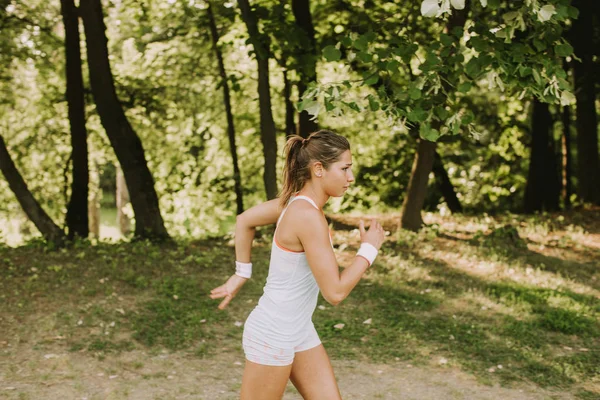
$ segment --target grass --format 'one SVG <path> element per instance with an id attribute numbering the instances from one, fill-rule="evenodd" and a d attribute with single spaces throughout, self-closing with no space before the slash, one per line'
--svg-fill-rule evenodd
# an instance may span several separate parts
<path id="1" fill-rule="evenodd" d="M 342 305 L 333 308 L 321 298 L 313 320 L 331 357 L 386 362 L 409 359 L 411 363 L 461 368 L 472 373 L 483 382 L 531 382 L 546 387 L 570 388 L 581 400 L 599 397 L 600 363 L 600 245 L 597 233 L 588 224 L 597 214 L 583 216 L 576 214 L 560 221 L 556 216 L 521 217 L 517 216 L 445 218 L 429 216 L 430 226 L 417 234 L 400 231 L 391 233 L 377 262 Z M 217 302 L 209 299 L 207 293 L 230 275 L 235 252 L 227 238 L 197 241 L 181 240 L 176 245 L 160 246 L 145 242 L 91 245 L 82 242 L 67 250 L 49 251 L 37 241 L 18 248 L 0 247 L 0 315 L 3 321 L 20 321 L 20 324 L 1 324 L 0 336 L 25 342 L 38 349 L 58 343 L 72 351 L 88 352 L 97 357 L 140 348 L 158 352 L 164 349 L 187 352 L 195 358 L 218 357 L 223 351 L 241 352 L 241 325 L 261 295 L 268 269 L 270 235 L 267 229 L 253 249 L 254 275 L 225 313 L 216 310 Z M 357 246 L 356 232 L 336 231 L 335 241 L 349 246 L 338 249 L 339 260 L 350 260 Z M 393 221 L 390 217 L 385 226 L 393 231 Z"/>

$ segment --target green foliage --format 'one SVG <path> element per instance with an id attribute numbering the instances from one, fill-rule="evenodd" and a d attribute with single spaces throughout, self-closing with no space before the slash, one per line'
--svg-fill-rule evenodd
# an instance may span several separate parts
<path id="1" fill-rule="evenodd" d="M 393 124 L 407 124 L 417 128 L 421 137 L 434 142 L 442 136 L 475 131 L 465 99 L 473 87 L 497 89 L 501 92 L 518 93 L 521 98 L 532 95 L 548 102 L 566 104 L 573 102 L 569 83 L 562 65 L 562 59 L 572 55 L 573 50 L 563 37 L 563 27 L 576 10 L 562 1 L 539 8 L 536 3 L 504 3 L 501 7 L 490 5 L 494 11 L 473 6 L 464 27 L 449 20 L 445 22 L 448 33 L 442 33 L 442 26 L 434 27 L 435 34 L 393 35 L 383 27 L 364 33 L 350 32 L 339 40 L 338 46 L 328 45 L 323 51 L 326 61 L 337 61 L 343 52 L 346 56 L 344 61 L 350 65 L 360 65 L 362 76 L 361 84 L 373 87 L 379 100 L 377 104 Z M 338 115 L 354 111 L 373 110 L 374 99 L 371 94 L 358 101 L 347 101 L 351 95 L 352 80 L 317 85 L 305 93 L 301 107 L 306 104 L 317 110 L 314 101 L 325 104 L 328 112 Z M 430 17 L 459 11 L 452 11 L 448 2 L 443 0 L 441 8 L 436 0 L 425 0 L 421 12 Z M 488 22 L 490 14 L 501 17 L 504 23 Z"/>

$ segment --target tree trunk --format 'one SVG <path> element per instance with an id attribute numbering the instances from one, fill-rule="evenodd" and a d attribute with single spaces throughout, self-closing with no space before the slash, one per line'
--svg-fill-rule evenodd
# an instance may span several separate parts
<path id="1" fill-rule="evenodd" d="M 115 196 L 117 212 L 117 221 L 120 231 L 123 236 L 128 236 L 131 231 L 131 221 L 127 212 L 126 208 L 130 201 L 129 193 L 123 172 L 120 166 L 117 166 L 116 171 L 116 191 Z"/>
<path id="2" fill-rule="evenodd" d="M 296 128 L 295 124 L 294 119 L 295 112 L 293 104 L 291 100 L 291 83 L 288 78 L 287 71 L 288 70 L 284 70 L 283 73 L 284 88 L 283 93 L 286 113 L 285 116 L 285 131 L 286 135 L 291 135 L 296 133 Z"/>
<path id="3" fill-rule="evenodd" d="M 89 188 L 90 194 L 88 204 L 88 210 L 89 228 L 90 236 L 97 239 L 100 237 L 100 199 L 101 189 L 99 185 L 99 181 L 100 179 L 98 169 L 98 165 L 94 165 L 90 170 L 90 183 Z"/>
<path id="4" fill-rule="evenodd" d="M 570 132 L 571 126 L 571 115 L 569 106 L 564 106 L 562 114 L 563 130 L 563 134 L 561 138 L 562 156 L 562 196 L 564 203 L 564 207 L 567 209 L 571 207 L 571 200 L 570 198 L 572 193 L 571 174 L 572 167 L 571 152 L 571 136 Z"/>
<path id="5" fill-rule="evenodd" d="M 547 102 L 543 103 L 536 99 L 533 101 L 532 124 L 532 138 L 530 162 L 526 188 L 524 202 L 524 212 L 529 213 L 545 210 L 550 211 L 554 211 L 559 209 L 560 188 L 560 181 L 558 175 L 558 166 L 556 160 L 555 148 L 552 136 L 552 119 Z"/>
<path id="6" fill-rule="evenodd" d="M 88 63 L 91 86 L 100 119 L 122 168 L 130 191 L 131 201 L 135 216 L 135 237 L 164 240 L 169 238 L 160 212 L 158 198 L 154 186 L 153 178 L 147 166 L 143 147 L 139 138 L 129 123 L 117 97 L 108 56 L 107 39 L 105 33 L 106 28 L 104 24 L 101 0 L 88 0 L 80 2 L 80 11 L 84 24 L 88 57 Z"/>
<path id="7" fill-rule="evenodd" d="M 0 168 L 8 183 L 11 190 L 13 191 L 23 210 L 34 224 L 42 235 L 46 241 L 50 242 L 59 247 L 65 246 L 66 238 L 64 232 L 53 221 L 34 198 L 16 167 L 9 154 L 3 138 L 0 134 Z"/>
<path id="8" fill-rule="evenodd" d="M 276 130 L 272 114 L 269 78 L 269 69 L 270 45 L 268 42 L 268 37 L 260 34 L 258 27 L 257 17 L 251 8 L 248 0 L 238 0 L 242 18 L 247 28 L 250 40 L 253 46 L 258 66 L 258 88 L 260 115 L 260 124 L 261 140 L 263 147 L 263 152 L 265 161 L 263 177 L 266 191 L 267 199 L 274 199 L 277 195 L 276 163 L 277 155 Z"/>
<path id="9" fill-rule="evenodd" d="M 61 10 L 65 31 L 66 69 L 66 96 L 68 104 L 68 113 L 70 125 L 72 151 L 71 158 L 73 162 L 73 177 L 71 187 L 71 196 L 67 206 L 66 219 L 68 237 L 71 241 L 75 236 L 87 238 L 89 233 L 88 218 L 88 191 L 89 177 L 87 135 L 85 123 L 85 107 L 81 60 L 79 21 L 76 8 L 73 0 L 61 0 Z"/>
<path id="10" fill-rule="evenodd" d="M 236 196 L 237 212 L 238 215 L 244 211 L 240 169 L 239 168 L 237 153 L 237 148 L 235 138 L 235 129 L 230 99 L 230 95 L 226 72 L 221 51 L 218 45 L 219 37 L 212 9 L 209 2 L 207 10 L 209 18 L 212 40 L 218 63 L 219 72 L 223 89 L 225 111 L 226 111 L 228 137 L 233 164 L 234 176 L 234 184 Z"/>
<path id="11" fill-rule="evenodd" d="M 434 156 L 433 171 L 438 182 L 443 196 L 450 210 L 453 214 L 462 212 L 462 207 L 447 173 L 445 169 L 441 158 L 438 152 L 434 152 Z"/>
<path id="12" fill-rule="evenodd" d="M 299 46 L 300 51 L 297 58 L 299 63 L 297 70 L 299 78 L 299 81 L 297 85 L 299 98 L 300 100 L 309 83 L 317 80 L 316 68 L 316 63 L 317 57 L 316 53 L 315 32 L 311 16 L 309 0 L 292 0 L 292 8 L 296 23 L 301 32 L 304 34 L 301 40 L 301 46 Z M 303 137 L 307 137 L 309 134 L 318 130 L 318 125 L 316 120 L 311 120 L 312 116 L 305 111 L 302 111 L 299 116 L 297 133 Z"/>
<path id="13" fill-rule="evenodd" d="M 595 104 L 596 99 L 593 56 L 594 52 L 593 6 L 591 0 L 574 0 L 572 4 L 579 9 L 579 18 L 573 22 L 572 31 L 572 41 L 574 46 L 575 54 L 581 61 L 573 60 L 576 102 L 577 154 L 577 174 L 578 182 L 577 191 L 580 199 L 600 205 L 600 163 L 598 153 L 598 145 L 597 116 Z"/>
<path id="14" fill-rule="evenodd" d="M 433 166 L 436 143 L 420 139 L 412 168 L 411 175 L 407 189 L 407 193 L 402 206 L 401 224 L 401 228 L 416 231 L 420 229 L 423 224 L 421 213 L 426 195 L 430 172 Z"/>

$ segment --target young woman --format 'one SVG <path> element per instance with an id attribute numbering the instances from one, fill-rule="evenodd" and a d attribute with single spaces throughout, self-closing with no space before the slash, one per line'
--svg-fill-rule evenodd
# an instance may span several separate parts
<path id="1" fill-rule="evenodd" d="M 246 362 L 242 380 L 241 400 L 281 400 L 289 378 L 305 400 L 331 399 L 341 399 L 329 358 L 312 323 L 312 315 L 316 307 L 319 290 L 329 304 L 336 305 L 346 298 L 373 262 L 384 239 L 384 232 L 378 221 L 372 220 L 369 230 L 365 232 L 364 223 L 360 222 L 361 246 L 352 264 L 340 273 L 332 246 L 327 222 L 322 209 L 330 197 L 341 197 L 354 180 L 349 142 L 344 137 L 322 129 L 305 139 L 299 136 L 291 136 L 286 145 L 286 159 L 284 171 L 284 184 L 280 198 L 256 206 L 237 216 L 235 236 L 236 272 L 225 284 L 212 290 L 210 297 L 214 299 L 224 298 L 218 308 L 224 309 L 251 275 L 250 253 L 256 227 L 277 223 L 272 247 L 269 271 L 263 295 L 247 319 L 244 327 L 243 340 Z"/>

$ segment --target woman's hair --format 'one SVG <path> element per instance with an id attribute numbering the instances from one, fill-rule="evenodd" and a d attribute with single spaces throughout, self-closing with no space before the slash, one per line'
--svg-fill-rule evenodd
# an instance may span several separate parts
<path id="1" fill-rule="evenodd" d="M 298 135 L 291 135 L 288 139 L 284 151 L 286 156 L 284 170 L 283 187 L 280 194 L 280 200 L 283 208 L 292 196 L 303 188 L 306 182 L 311 179 L 310 166 L 311 162 L 320 162 L 326 170 L 331 164 L 339 161 L 341 154 L 350 149 L 350 144 L 346 138 L 331 131 L 327 130 L 321 130 L 312 133 L 305 139 Z"/>

